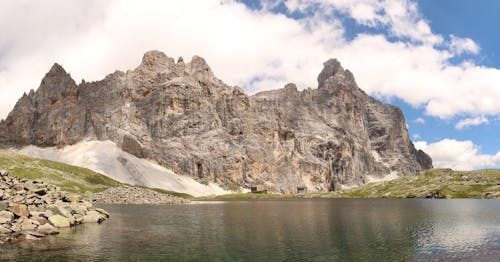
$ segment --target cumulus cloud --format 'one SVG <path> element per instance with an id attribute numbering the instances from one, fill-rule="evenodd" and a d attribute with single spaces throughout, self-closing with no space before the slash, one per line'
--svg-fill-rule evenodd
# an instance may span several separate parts
<path id="1" fill-rule="evenodd" d="M 420 117 L 418 118 L 417 118 L 413 121 L 416 123 L 421 124 L 425 124 L 425 119 Z"/>
<path id="2" fill-rule="evenodd" d="M 293 0 L 284 2 L 287 7 L 290 11 L 299 11 L 304 12 L 310 9 L 328 16 L 333 10 L 342 12 L 348 15 L 362 25 L 374 27 L 387 27 L 391 35 L 398 37 L 405 37 L 418 42 L 422 42 L 430 44 L 439 44 L 444 40 L 441 36 L 433 34 L 427 21 L 424 20 L 419 13 L 418 8 L 416 3 L 408 0 Z"/>
<path id="3" fill-rule="evenodd" d="M 412 135 L 412 138 L 416 140 L 416 139 L 420 139 L 421 138 L 420 134 L 416 133 Z"/>
<path id="4" fill-rule="evenodd" d="M 488 124 L 489 122 L 488 118 L 487 118 L 483 116 L 477 116 L 479 117 L 467 118 L 463 119 L 458 122 L 457 123 L 455 126 L 456 129 L 463 129 L 467 127 L 474 126 L 476 126 L 484 124 Z"/>
<path id="5" fill-rule="evenodd" d="M 60 62 L 77 81 L 84 77 L 87 81 L 100 79 L 116 69 L 126 70 L 136 67 L 145 51 L 157 48 L 174 57 L 183 55 L 187 59 L 196 54 L 206 58 L 216 75 L 231 85 L 242 85 L 249 93 L 278 88 L 289 82 L 294 82 L 301 88 L 314 87 L 323 61 L 335 56 L 354 73 L 360 87 L 370 94 L 380 97 L 398 97 L 415 106 L 424 106 L 428 114 L 444 118 L 466 113 L 472 116 L 500 114 L 500 88 L 500 70 L 477 65 L 470 62 L 452 65 L 449 60 L 458 54 L 479 52 L 467 38 L 452 37 L 449 43 L 440 35 L 433 33 L 429 24 L 421 15 L 415 1 L 375 0 L 295 0 L 283 2 L 290 12 L 303 12 L 303 16 L 299 19 L 271 12 L 281 1 L 265 1 L 260 10 L 251 10 L 238 2 L 222 0 L 149 1 L 145 4 L 134 1 L 122 1 L 50 0 L 46 1 L 9 0 L 0 2 L 0 91 L 0 118 L 5 117 L 22 93 L 37 87 L 44 74 L 54 62 Z M 387 34 L 360 33 L 348 41 L 340 14 L 355 20 L 358 24 L 382 30 Z"/>
<path id="6" fill-rule="evenodd" d="M 424 141 L 419 141 L 414 143 L 415 147 L 424 151 L 430 155 L 433 160 L 434 167 L 439 168 L 451 168 L 457 170 L 470 170 L 490 166 L 500 165 L 500 150 L 496 155 L 480 154 L 479 147 L 469 140 L 461 141 L 450 139 L 443 139 L 443 140 L 430 144 Z"/>
<path id="7" fill-rule="evenodd" d="M 469 38 L 462 38 L 452 35 L 450 35 L 451 41 L 450 45 L 452 52 L 453 50 L 456 54 L 469 53 L 474 54 L 478 54 L 480 50 L 480 48 L 478 44 L 471 39 Z"/>

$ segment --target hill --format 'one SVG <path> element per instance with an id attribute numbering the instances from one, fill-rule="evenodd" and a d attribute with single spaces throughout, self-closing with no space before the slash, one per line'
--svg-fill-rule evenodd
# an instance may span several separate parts
<path id="1" fill-rule="evenodd" d="M 82 194 L 87 194 L 104 191 L 108 188 L 120 185 L 121 183 L 108 177 L 88 169 L 65 164 L 48 160 L 27 157 L 7 152 L 0 152 L 0 169 L 9 171 L 10 175 L 23 179 L 42 180 L 50 184 L 56 185 L 65 191 Z"/>

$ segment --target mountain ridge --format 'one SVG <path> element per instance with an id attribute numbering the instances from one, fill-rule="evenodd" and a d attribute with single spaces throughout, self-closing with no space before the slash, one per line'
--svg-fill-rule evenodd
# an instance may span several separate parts
<path id="1" fill-rule="evenodd" d="M 425 152 L 416 150 L 409 138 L 403 114 L 399 108 L 381 103 L 370 97 L 358 87 L 351 72 L 343 69 L 339 61 L 335 59 L 327 60 L 318 78 L 318 88 L 299 91 L 295 84 L 288 84 L 282 89 L 264 91 L 248 97 L 240 87 L 226 85 L 217 78 L 203 58 L 195 56 L 186 64 L 181 57 L 177 62 L 160 51 L 145 52 L 141 63 L 136 69 L 126 72 L 116 71 L 99 81 L 77 84 L 57 62 L 44 77 L 38 89 L 22 96 L 7 118 L 0 123 L 0 136 L 5 145 L 23 146 L 27 145 L 48 146 L 61 146 L 74 144 L 84 140 L 111 140 L 126 152 L 141 158 L 151 159 L 179 174 L 193 177 L 199 181 L 246 187 L 262 184 L 272 192 L 293 193 L 300 187 L 305 187 L 310 191 L 336 191 L 345 186 L 357 186 L 365 184 L 368 176 L 381 177 L 391 174 L 403 176 L 416 174 L 432 167 L 432 160 Z"/>

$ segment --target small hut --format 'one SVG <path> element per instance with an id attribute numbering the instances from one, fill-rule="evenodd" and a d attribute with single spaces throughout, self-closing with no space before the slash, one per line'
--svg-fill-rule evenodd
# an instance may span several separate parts
<path id="1" fill-rule="evenodd" d="M 251 187 L 251 192 L 254 193 L 267 194 L 267 189 L 263 186 L 265 185 L 256 185 Z"/>
<path id="2" fill-rule="evenodd" d="M 307 188 L 304 186 L 298 186 L 297 189 L 297 193 L 300 194 L 307 193 Z"/>

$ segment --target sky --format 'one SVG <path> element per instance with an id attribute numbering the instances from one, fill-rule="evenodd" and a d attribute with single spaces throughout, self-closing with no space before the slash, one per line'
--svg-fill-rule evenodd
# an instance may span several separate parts
<path id="1" fill-rule="evenodd" d="M 157 49 L 174 58 L 182 55 L 188 62 L 194 54 L 205 58 L 217 76 L 229 85 L 240 85 L 250 94 L 265 90 L 280 88 L 292 81 L 301 89 L 317 87 L 316 78 L 322 68 L 322 63 L 330 58 L 337 58 L 345 68 L 352 71 L 360 88 L 381 101 L 395 105 L 402 109 L 406 119 L 410 136 L 416 147 L 430 153 L 435 166 L 465 170 L 500 166 L 500 48 L 498 44 L 500 36 L 500 19 L 496 13 L 500 8 L 500 1 L 436 0 L 265 0 L 258 1 L 206 0 L 159 1 L 97 0 L 49 0 L 45 1 L 3 0 L 0 4 L 0 117 L 4 119 L 22 94 L 38 87 L 42 78 L 55 61 L 61 64 L 77 82 L 99 80 L 116 70 L 125 71 L 137 67 L 145 51 Z"/>

